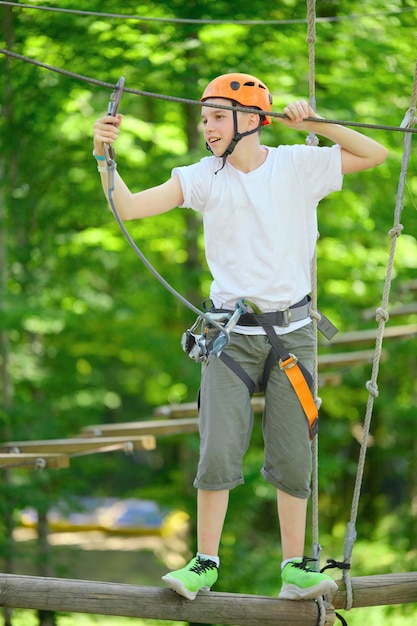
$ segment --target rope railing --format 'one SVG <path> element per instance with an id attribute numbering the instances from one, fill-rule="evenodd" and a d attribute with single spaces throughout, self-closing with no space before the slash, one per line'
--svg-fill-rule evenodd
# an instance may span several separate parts
<path id="1" fill-rule="evenodd" d="M 368 440 L 373 411 L 374 400 L 378 395 L 378 387 L 377 383 L 384 335 L 385 325 L 389 318 L 388 309 L 389 298 L 394 264 L 394 258 L 397 240 L 401 233 L 403 228 L 400 222 L 403 206 L 404 193 L 406 184 L 406 178 L 411 152 L 411 135 L 405 135 L 404 140 L 404 146 L 394 217 L 394 223 L 392 228 L 388 233 L 391 238 L 391 244 L 381 305 L 376 312 L 376 319 L 378 326 L 371 378 L 365 385 L 369 392 L 364 423 L 356 478 L 353 496 L 350 520 L 347 526 L 344 547 L 344 563 L 350 565 L 354 544 L 356 540 L 356 524 L 366 456 Z M 410 106 L 405 116 L 403 123 L 410 127 L 417 123 L 416 114 L 417 90 L 417 60 L 416 62 Z M 353 595 L 349 568 L 343 570 L 343 576 L 346 587 L 346 610 L 353 608 Z"/>

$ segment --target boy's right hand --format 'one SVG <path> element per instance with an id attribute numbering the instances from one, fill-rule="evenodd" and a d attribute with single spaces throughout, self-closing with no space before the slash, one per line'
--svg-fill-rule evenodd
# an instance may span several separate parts
<path id="1" fill-rule="evenodd" d="M 116 141 L 119 133 L 119 128 L 122 121 L 123 115 L 119 114 L 115 117 L 108 115 L 98 119 L 94 125 L 94 153 L 97 155 L 104 155 L 105 153 L 103 143 L 112 144 Z"/>

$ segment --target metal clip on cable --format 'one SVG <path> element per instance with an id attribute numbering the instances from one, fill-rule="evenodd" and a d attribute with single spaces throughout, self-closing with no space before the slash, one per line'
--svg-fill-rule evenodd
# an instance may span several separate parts
<path id="1" fill-rule="evenodd" d="M 227 346 L 230 340 L 230 333 L 237 324 L 240 318 L 243 314 L 247 313 L 247 307 L 241 298 L 236 304 L 236 309 L 223 329 L 223 334 L 219 335 L 214 342 L 210 354 L 219 357 L 224 348 Z"/>
<path id="2" fill-rule="evenodd" d="M 123 91 L 125 81 L 124 77 L 120 77 L 116 85 L 115 89 L 112 93 L 109 102 L 108 106 L 107 115 L 114 117 L 116 115 Z M 113 148 L 111 144 L 104 143 L 105 154 L 108 167 L 115 169 L 115 153 Z"/>

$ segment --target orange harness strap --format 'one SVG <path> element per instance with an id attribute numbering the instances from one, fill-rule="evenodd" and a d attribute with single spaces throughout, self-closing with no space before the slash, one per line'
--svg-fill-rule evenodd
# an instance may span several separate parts
<path id="1" fill-rule="evenodd" d="M 289 354 L 289 358 L 283 361 L 280 358 L 279 363 L 280 369 L 285 372 L 298 398 L 305 413 L 309 425 L 310 439 L 312 440 L 317 432 L 318 426 L 318 410 L 309 386 L 305 377 L 301 369 L 298 364 L 298 359 L 293 354 Z"/>
<path id="2" fill-rule="evenodd" d="M 262 383 L 262 388 L 266 389 L 269 376 L 273 366 L 277 359 L 279 360 L 279 366 L 287 375 L 305 413 L 308 422 L 311 441 L 317 433 L 318 429 L 318 411 L 311 391 L 312 377 L 306 368 L 300 363 L 295 355 L 288 352 L 283 343 L 275 332 L 272 326 L 264 325 L 263 327 L 270 341 L 272 347 L 266 363 Z"/>

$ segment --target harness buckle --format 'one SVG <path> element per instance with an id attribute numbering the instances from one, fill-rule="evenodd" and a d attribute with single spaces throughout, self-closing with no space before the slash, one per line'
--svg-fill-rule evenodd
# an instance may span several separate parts
<path id="1" fill-rule="evenodd" d="M 290 309 L 286 308 L 288 309 L 281 310 L 280 312 L 282 315 L 282 321 L 280 325 L 280 326 L 284 327 L 288 327 L 291 321 L 291 319 L 292 315 Z"/>
<path id="2" fill-rule="evenodd" d="M 290 353 L 289 354 L 289 358 L 284 361 L 281 360 L 283 359 L 279 359 L 279 366 L 282 371 L 284 371 L 293 367 L 298 363 L 298 359 L 294 354 Z"/>

